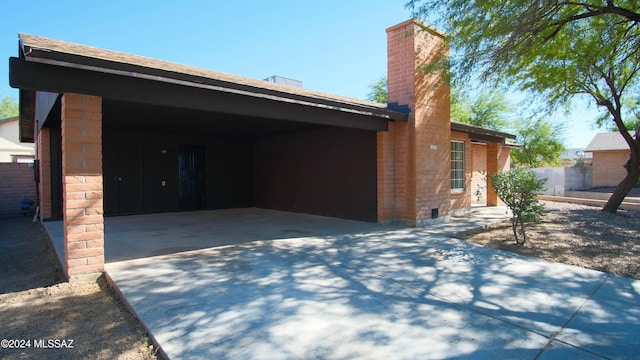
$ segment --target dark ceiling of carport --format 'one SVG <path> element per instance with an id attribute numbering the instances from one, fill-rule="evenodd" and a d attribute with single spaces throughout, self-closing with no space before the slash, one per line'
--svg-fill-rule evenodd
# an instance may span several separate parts
<path id="1" fill-rule="evenodd" d="M 190 134 L 196 134 L 242 138 L 254 138 L 267 137 L 325 127 L 325 125 L 314 124 L 219 113 L 173 107 L 128 102 L 104 98 L 103 103 L 103 126 L 107 129 L 121 129 L 133 131 L 164 132 Z"/>

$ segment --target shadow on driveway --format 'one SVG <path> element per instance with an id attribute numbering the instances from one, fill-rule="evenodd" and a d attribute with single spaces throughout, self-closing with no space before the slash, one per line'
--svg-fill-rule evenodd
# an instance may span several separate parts
<path id="1" fill-rule="evenodd" d="M 320 359 L 371 358 L 390 359 L 472 359 L 635 358 L 640 344 L 640 282 L 580 268 L 521 256 L 452 239 L 448 235 L 452 227 L 448 225 L 419 229 L 388 229 L 371 225 L 370 231 L 267 241 L 261 241 L 107 264 L 108 275 L 169 358 Z"/>

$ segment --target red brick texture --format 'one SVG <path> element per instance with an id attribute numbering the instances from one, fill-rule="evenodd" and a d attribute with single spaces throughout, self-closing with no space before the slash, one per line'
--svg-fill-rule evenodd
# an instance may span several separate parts
<path id="1" fill-rule="evenodd" d="M 471 206 L 473 189 L 472 184 L 473 170 L 472 165 L 473 161 L 472 154 L 472 148 L 468 134 L 457 132 L 451 132 L 451 140 L 461 141 L 464 142 L 464 169 L 465 175 L 464 190 L 451 190 L 451 210 L 458 209 L 467 208 Z"/>
<path id="2" fill-rule="evenodd" d="M 66 272 L 70 280 L 77 276 L 102 272 L 104 268 L 104 229 L 103 206 L 102 155 L 102 99 L 98 97 L 67 93 L 62 96 L 62 159 L 64 236 Z"/>
<path id="3" fill-rule="evenodd" d="M 52 204 L 51 200 L 52 196 L 51 185 L 51 167 L 50 144 L 51 139 L 50 136 L 50 129 L 46 128 L 42 128 L 36 138 L 37 140 L 36 149 L 40 167 L 39 171 L 40 175 L 39 183 L 40 205 L 40 219 L 50 219 L 52 216 Z"/>
<path id="4" fill-rule="evenodd" d="M 378 134 L 378 219 L 380 223 L 399 222 L 411 225 L 418 225 L 431 219 L 431 209 L 437 209 L 440 215 L 447 215 L 451 207 L 450 164 L 450 127 L 449 114 L 450 110 L 449 89 L 437 75 L 422 73 L 420 66 L 437 55 L 448 54 L 442 35 L 434 31 L 426 30 L 413 20 L 411 20 L 387 29 L 388 51 L 388 89 L 389 101 L 409 106 L 411 112 L 407 122 L 389 122 L 389 132 Z"/>
<path id="5" fill-rule="evenodd" d="M 482 205 L 486 205 L 487 195 L 487 144 L 471 144 L 472 161 L 471 164 L 472 169 L 471 196 L 472 204 Z"/>
<path id="6" fill-rule="evenodd" d="M 497 143 L 489 143 L 487 146 L 487 175 L 488 177 L 499 172 L 508 171 L 510 167 L 510 149 Z M 487 206 L 504 206 L 504 204 L 498 197 L 492 187 L 490 179 L 487 179 L 487 200 L 486 202 Z"/>
<path id="7" fill-rule="evenodd" d="M 0 163 L 0 217 L 22 216 L 24 213 L 21 209 L 21 201 L 25 196 L 32 201 L 36 201 L 36 186 L 34 176 L 34 170 L 29 164 L 23 163 Z"/>

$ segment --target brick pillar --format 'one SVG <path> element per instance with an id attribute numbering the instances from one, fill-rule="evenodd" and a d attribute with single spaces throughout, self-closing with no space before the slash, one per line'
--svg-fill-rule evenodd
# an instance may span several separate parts
<path id="1" fill-rule="evenodd" d="M 39 161 L 39 185 L 38 183 L 40 214 L 40 219 L 50 219 L 52 216 L 52 206 L 51 199 L 52 195 L 51 188 L 51 158 L 50 153 L 51 149 L 50 136 L 50 129 L 46 128 L 42 128 L 37 136 L 37 158 Z"/>
<path id="2" fill-rule="evenodd" d="M 411 225 L 417 225 L 430 221 L 433 208 L 437 209 L 440 216 L 448 214 L 451 206 L 450 181 L 450 118 L 449 89 L 437 75 L 424 73 L 421 66 L 437 56 L 448 54 L 443 35 L 422 25 L 413 19 L 387 29 L 388 51 L 388 90 L 389 102 L 396 102 L 401 105 L 408 105 L 411 110 L 408 122 L 391 122 L 389 133 L 378 136 L 378 154 L 393 154 L 393 161 L 378 158 L 378 199 L 379 215 L 385 215 L 378 220 L 385 223 L 393 213 L 393 219 Z M 385 181 L 380 183 L 381 172 Z M 393 202 L 388 196 L 393 193 Z M 387 189 L 391 185 L 393 190 Z"/>
<path id="3" fill-rule="evenodd" d="M 63 210 L 64 224 L 65 269 L 70 281 L 79 277 L 100 275 L 104 268 L 104 229 L 103 206 L 102 155 L 102 99 L 98 97 L 67 93 L 62 96 L 62 121 L 61 125 L 62 143 Z"/>
<path id="4" fill-rule="evenodd" d="M 493 189 L 490 177 L 500 172 L 499 160 L 500 152 L 500 145 L 496 143 L 487 143 L 487 163 L 486 167 L 487 171 L 487 200 L 486 202 L 487 206 L 498 206 L 500 202 L 497 195 Z"/>

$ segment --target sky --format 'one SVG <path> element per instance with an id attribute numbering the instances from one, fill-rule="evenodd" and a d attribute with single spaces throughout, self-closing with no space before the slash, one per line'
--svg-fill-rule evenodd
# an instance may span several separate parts
<path id="1" fill-rule="evenodd" d="M 8 58 L 18 56 L 18 33 L 25 33 L 153 58 L 258 79 L 278 75 L 302 81 L 304 88 L 361 99 L 366 98 L 372 83 L 386 75 L 386 29 L 411 17 L 410 11 L 404 8 L 405 0 L 312 0 L 296 1 L 272 0 L 216 1 L 122 0 L 100 1 L 72 0 L 32 0 L 16 1 L 0 0 L 0 97 L 10 96 L 18 100 L 18 91 L 9 87 L 8 72 Z M 554 116 L 553 121 L 565 123 L 564 141 L 568 148 L 584 148 L 598 131 L 591 128 L 597 113 L 583 104 L 577 104 L 569 116 L 561 115 Z"/>

